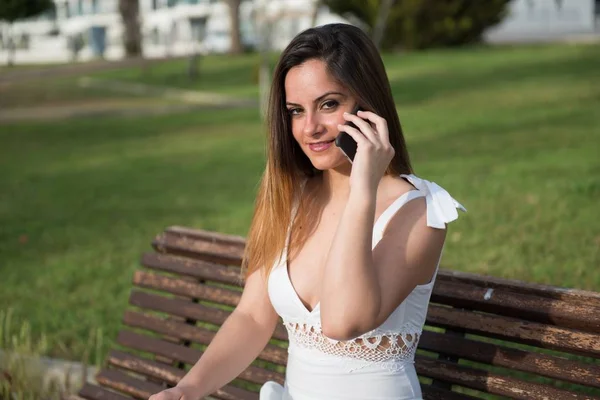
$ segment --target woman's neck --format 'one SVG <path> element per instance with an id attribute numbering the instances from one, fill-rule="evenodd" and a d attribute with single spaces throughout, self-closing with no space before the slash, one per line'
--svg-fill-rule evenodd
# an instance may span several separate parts
<path id="1" fill-rule="evenodd" d="M 350 191 L 349 181 L 351 169 L 341 171 L 334 169 L 323 171 L 321 178 L 320 188 L 321 193 L 332 201 L 337 202 L 341 201 L 344 202 L 348 198 Z"/>
<path id="2" fill-rule="evenodd" d="M 324 199 L 325 203 L 345 203 L 349 197 L 350 191 L 350 186 L 349 182 L 351 169 L 344 170 L 330 169 L 331 170 L 326 170 L 318 177 L 317 188 L 320 198 Z M 387 187 L 386 182 L 390 180 L 391 176 L 384 175 L 378 187 L 378 194 Z"/>

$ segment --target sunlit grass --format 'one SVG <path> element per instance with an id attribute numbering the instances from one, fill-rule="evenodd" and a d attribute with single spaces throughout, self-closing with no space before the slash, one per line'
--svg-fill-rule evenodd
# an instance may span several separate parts
<path id="1" fill-rule="evenodd" d="M 16 319 L 29 319 L 33 331 L 46 331 L 50 354 L 77 359 L 84 350 L 88 331 L 100 327 L 105 331 L 104 352 L 116 336 L 131 287 L 131 277 L 141 254 L 150 249 L 150 240 L 168 225 L 182 225 L 243 235 L 248 231 L 257 184 L 264 165 L 264 133 L 257 109 L 222 110 L 209 109 L 165 115 L 121 118 L 108 116 L 47 122 L 28 122 L 0 125 L 0 309 L 13 306 Z M 439 183 L 470 210 L 450 227 L 443 265 L 460 270 L 583 289 L 600 290 L 600 219 L 597 212 L 600 195 L 600 113 L 600 69 L 600 52 L 597 46 L 554 46 L 456 50 L 385 56 L 385 58 L 416 174 Z M 258 59 L 252 55 L 231 59 L 220 57 L 202 59 L 202 77 L 191 84 L 186 76 L 185 61 L 176 60 L 153 68 L 148 74 L 132 69 L 100 75 L 109 80 L 119 79 L 254 96 L 258 92 L 252 71 Z"/>

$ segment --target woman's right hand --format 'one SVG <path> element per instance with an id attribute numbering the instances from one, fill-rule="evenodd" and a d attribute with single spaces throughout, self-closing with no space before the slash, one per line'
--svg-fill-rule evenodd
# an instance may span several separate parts
<path id="1" fill-rule="evenodd" d="M 148 400 L 198 400 L 189 388 L 173 387 L 150 396 Z"/>

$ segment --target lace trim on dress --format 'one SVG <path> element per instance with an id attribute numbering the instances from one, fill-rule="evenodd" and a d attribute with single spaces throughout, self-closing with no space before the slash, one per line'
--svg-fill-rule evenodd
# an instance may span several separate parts
<path id="1" fill-rule="evenodd" d="M 397 372 L 407 363 L 413 363 L 421 331 L 420 329 L 411 324 L 407 324 L 397 330 L 391 332 L 378 329 L 368 332 L 356 338 L 346 341 L 340 341 L 329 338 L 322 334 L 321 326 L 299 322 L 283 321 L 288 333 L 290 344 L 309 350 L 316 350 L 329 355 L 343 359 L 346 370 L 350 372 L 371 365 L 376 364 L 391 372 Z"/>

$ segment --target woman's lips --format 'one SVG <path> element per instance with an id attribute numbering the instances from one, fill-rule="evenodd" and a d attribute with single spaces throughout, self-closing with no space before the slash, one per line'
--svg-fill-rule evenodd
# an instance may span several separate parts
<path id="1" fill-rule="evenodd" d="M 330 148 L 333 144 L 334 140 L 329 140 L 331 141 L 309 144 L 309 146 L 310 150 L 316 152 L 321 152 L 326 150 Z"/>

